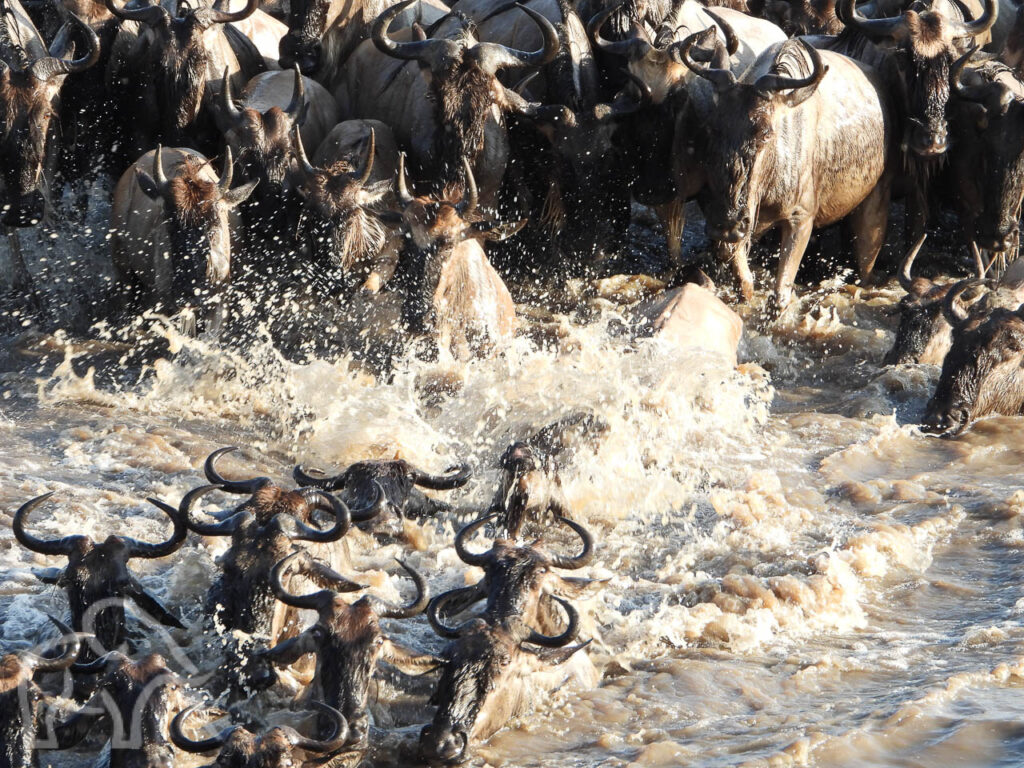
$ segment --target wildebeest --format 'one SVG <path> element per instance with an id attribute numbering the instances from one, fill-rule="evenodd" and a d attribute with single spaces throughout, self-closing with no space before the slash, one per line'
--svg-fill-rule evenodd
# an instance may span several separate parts
<path id="1" fill-rule="evenodd" d="M 111 210 L 112 258 L 119 282 L 129 304 L 147 307 L 160 303 L 169 312 L 198 305 L 212 330 L 217 330 L 223 309 L 218 297 L 230 277 L 233 236 L 237 236 L 240 227 L 234 211 L 253 192 L 257 180 L 232 189 L 233 167 L 230 147 L 225 150 L 222 173 L 218 177 L 205 157 L 190 149 L 159 148 L 144 155 L 122 175 L 114 191 Z"/>
<path id="2" fill-rule="evenodd" d="M 189 738 L 184 731 L 186 719 L 202 705 L 195 704 L 178 713 L 171 723 L 170 736 L 175 746 L 186 752 L 197 754 L 218 752 L 214 765 L 235 768 L 289 768 L 307 761 L 298 760 L 297 753 L 306 753 L 308 760 L 337 752 L 345 744 L 348 729 L 344 718 L 340 712 L 320 702 L 313 702 L 312 706 L 321 711 L 333 721 L 333 732 L 327 738 L 317 739 L 304 736 L 294 728 L 287 726 L 274 726 L 258 734 L 242 726 L 229 726 L 215 736 L 200 740 Z"/>
<path id="3" fill-rule="evenodd" d="M 330 84 L 356 46 L 368 36 L 370 21 L 387 8 L 388 3 L 376 0 L 291 0 L 288 17 L 288 32 L 280 41 L 280 65 L 287 68 L 298 65 L 304 75 L 315 76 L 321 83 Z M 416 0 L 396 18 L 395 28 L 408 28 L 414 23 L 431 25 L 448 13 L 448 8 L 439 0 Z"/>
<path id="4" fill-rule="evenodd" d="M 419 744 L 421 757 L 431 764 L 454 765 L 465 761 L 470 756 L 472 745 L 487 738 L 506 725 L 509 720 L 529 710 L 535 703 L 535 692 L 553 690 L 575 675 L 585 685 L 593 685 L 597 677 L 585 654 L 580 654 L 580 668 L 572 671 L 558 668 L 588 644 L 568 645 L 575 640 L 578 630 L 578 614 L 569 602 L 556 597 L 568 615 L 568 627 L 558 636 L 540 635 L 517 616 L 504 623 L 493 624 L 478 618 L 469 620 L 451 632 L 442 630 L 451 641 L 440 654 L 443 664 L 434 697 L 438 707 L 431 723 L 421 729 Z"/>
<path id="5" fill-rule="evenodd" d="M 292 472 L 295 482 L 304 487 L 315 487 L 333 492 L 340 491 L 340 498 L 351 507 L 362 508 L 374 503 L 378 493 L 383 489 L 384 505 L 380 514 L 368 522 L 374 531 L 382 530 L 382 525 L 392 532 L 400 532 L 402 520 L 429 517 L 450 509 L 449 505 L 425 495 L 419 488 L 434 490 L 451 490 L 464 486 L 473 475 L 468 463 L 449 469 L 449 474 L 435 475 L 420 470 L 403 460 L 368 460 L 355 462 L 341 473 L 333 476 L 309 473 L 300 465 Z"/>
<path id="6" fill-rule="evenodd" d="M 167 735 L 171 716 L 183 708 L 183 684 L 159 654 L 149 654 L 135 661 L 118 652 L 112 652 L 87 664 L 75 665 L 75 672 L 102 675 L 97 691 L 80 709 L 54 727 L 53 735 L 58 749 L 69 749 L 96 732 L 96 728 L 109 729 L 109 768 L 175 768 L 175 755 Z"/>
<path id="7" fill-rule="evenodd" d="M 981 248 L 999 253 L 1015 252 L 1019 234 L 1019 222 L 1024 185 L 1024 83 L 1007 67 L 996 61 L 967 68 L 971 52 L 956 61 L 950 76 L 954 93 L 949 105 L 950 127 L 957 146 L 950 159 L 955 185 L 957 207 L 968 242 L 976 242 Z"/>
<path id="8" fill-rule="evenodd" d="M 950 290 L 943 302 L 943 309 L 953 329 L 952 344 L 943 362 L 941 374 L 934 393 L 927 405 L 922 425 L 925 431 L 956 435 L 965 429 L 975 420 L 991 414 L 1017 415 L 1024 412 L 1024 376 L 1021 372 L 1024 353 L 1024 310 L 1011 310 L 999 307 L 978 319 L 973 319 L 961 300 L 962 293 L 970 287 L 970 281 L 962 281 Z"/>
<path id="9" fill-rule="evenodd" d="M 297 552 L 275 566 L 271 580 L 276 598 L 294 608 L 314 610 L 319 615 L 316 623 L 298 635 L 256 655 L 256 659 L 279 665 L 290 665 L 306 654 L 316 655 L 316 668 L 309 694 L 313 700 L 323 701 L 342 712 L 349 726 L 347 746 L 365 746 L 369 731 L 368 700 L 371 678 L 380 660 L 412 673 L 422 672 L 439 664 L 437 657 L 406 649 L 389 639 L 380 627 L 379 620 L 409 618 L 423 612 L 429 600 L 429 592 L 424 577 L 402 561 L 398 561 L 414 580 L 418 595 L 406 606 L 394 606 L 378 598 L 366 595 L 350 605 L 340 593 L 327 588 L 308 595 L 294 595 L 283 584 L 283 575 L 298 564 L 307 569 L 311 558 L 307 553 Z"/>
<path id="10" fill-rule="evenodd" d="M 813 229 L 848 217 L 861 279 L 869 278 L 886 233 L 892 173 L 893 124 L 885 83 L 873 69 L 841 54 L 816 50 L 801 39 L 770 47 L 739 80 L 729 69 L 702 66 L 688 55 L 694 36 L 679 50 L 684 63 L 715 86 L 717 104 L 704 115 L 697 105 L 703 126 L 694 144 L 707 180 L 699 197 L 710 235 L 717 243 L 719 257 L 731 262 L 745 300 L 753 297 L 753 280 L 747 261 L 751 240 L 767 230 L 779 226 L 782 240 L 774 294 L 778 307 L 785 307 L 792 298 L 793 282 Z"/>
<path id="11" fill-rule="evenodd" d="M 534 626 L 546 627 L 554 624 L 550 597 L 559 592 L 576 596 L 593 582 L 589 580 L 562 576 L 553 569 L 576 570 L 590 564 L 594 554 L 592 535 L 583 526 L 564 517 L 556 517 L 555 522 L 567 526 L 581 538 L 582 550 L 572 557 L 551 555 L 535 546 L 519 546 L 511 539 L 497 538 L 487 552 L 475 553 L 470 551 L 465 543 L 485 524 L 499 516 L 492 513 L 464 526 L 455 539 L 455 549 L 460 559 L 468 565 L 482 568 L 485 574 L 484 579 L 476 584 L 440 595 L 431 602 L 428 611 L 429 622 L 440 635 L 451 636 L 458 630 L 443 625 L 442 612 L 458 613 L 479 600 L 486 599 L 486 604 L 480 616 L 490 623 L 501 623 L 517 617 Z"/>
<path id="12" fill-rule="evenodd" d="M 119 7 L 114 0 L 105 0 L 108 8 L 119 20 L 139 23 L 138 36 L 122 35 L 113 50 L 108 78 L 120 101 L 128 135 L 130 157 L 151 149 L 157 142 L 187 145 L 198 138 L 196 124 L 204 104 L 216 96 L 224 70 L 228 69 L 234 87 L 240 91 L 252 76 L 266 67 L 254 46 L 239 34 L 228 35 L 224 25 L 245 19 L 258 10 L 258 0 L 248 0 L 244 9 L 231 13 L 201 4 L 173 3 L 170 10 L 158 3 L 136 7 Z"/>
<path id="13" fill-rule="evenodd" d="M 970 9 L 982 11 L 974 21 L 965 21 L 962 7 L 950 0 L 936 0 L 927 6 L 916 2 L 897 17 L 869 19 L 859 13 L 854 0 L 839 0 L 840 17 L 848 27 L 858 32 L 893 56 L 901 74 L 906 124 L 900 128 L 906 132 L 906 138 L 900 137 L 914 154 L 923 158 L 934 157 L 946 152 L 948 135 L 946 109 L 949 96 L 949 75 L 955 59 L 965 51 L 965 43 L 973 39 L 984 46 L 999 15 L 999 0 L 985 0 L 982 10 L 976 4 Z"/>
<path id="14" fill-rule="evenodd" d="M 344 117 L 379 119 L 392 127 L 399 146 L 409 153 L 414 179 L 429 182 L 434 193 L 462 186 L 464 159 L 468 159 L 482 190 L 485 205 L 493 204 L 505 171 L 509 148 L 503 113 L 522 109 L 526 102 L 515 93 L 505 88 L 497 78 L 497 73 L 542 66 L 552 60 L 560 48 L 557 32 L 548 20 L 529 7 L 526 12 L 542 31 L 543 46 L 535 51 L 519 51 L 496 43 L 478 42 L 468 23 L 454 15 L 447 17 L 432 38 L 399 43 L 387 34 L 392 20 L 414 0 L 404 0 L 379 15 L 372 27 L 372 39 L 361 43 L 344 67 L 344 79 L 334 91 Z"/>
<path id="15" fill-rule="evenodd" d="M 487 511 L 499 514 L 499 519 L 510 539 L 517 539 L 525 523 L 547 523 L 549 513 L 570 517 L 561 482 L 562 463 L 584 442 L 594 447 L 608 430 L 608 423 L 586 410 L 562 418 L 523 440 L 516 440 L 508 446 L 499 459 L 501 471 L 498 488 Z"/>
<path id="16" fill-rule="evenodd" d="M 94 541 L 89 535 L 71 534 L 55 539 L 40 539 L 26 530 L 29 514 L 55 494 L 51 492 L 27 501 L 15 513 L 12 528 L 18 542 L 31 551 L 50 556 L 67 558 L 68 564 L 63 569 L 53 568 L 36 572 L 41 581 L 62 586 L 67 593 L 72 627 L 77 631 L 90 631 L 104 650 L 115 650 L 121 647 L 126 635 L 125 617 L 125 599 L 129 599 L 153 619 L 168 626 L 185 629 L 180 620 L 144 589 L 128 568 L 128 561 L 135 558 L 152 559 L 165 557 L 179 550 L 186 537 L 185 513 L 155 499 L 147 500 L 166 514 L 173 524 L 172 533 L 166 541 L 155 544 L 145 543 L 133 538 L 111 534 L 101 542 Z"/>
<path id="17" fill-rule="evenodd" d="M 0 745 L 0 768 L 35 768 L 38 764 L 36 748 L 37 732 L 41 724 L 40 704 L 44 701 L 44 693 L 34 679 L 34 675 L 67 670 L 72 665 L 79 653 L 80 637 L 60 621 L 49 617 L 61 633 L 60 642 L 66 647 L 58 657 L 43 656 L 34 651 L 14 651 L 0 656 Z"/>
<path id="18" fill-rule="evenodd" d="M 843 25 L 836 14 L 836 0 L 749 0 L 747 4 L 751 14 L 768 20 L 776 24 L 789 36 L 806 35 L 837 35 L 842 31 Z"/>
<path id="19" fill-rule="evenodd" d="M 205 536 L 231 536 L 231 546 L 221 559 L 221 572 L 210 590 L 208 602 L 220 625 L 228 629 L 269 637 L 272 643 L 280 639 L 287 616 L 274 599 L 270 576 L 274 566 L 293 551 L 295 541 L 327 543 L 338 541 L 346 534 L 353 520 L 364 520 L 378 513 L 378 504 L 353 512 L 337 498 L 319 489 L 285 490 L 264 476 L 242 481 L 224 479 L 215 465 L 220 456 L 236 449 L 229 447 L 216 450 L 207 458 L 204 469 L 206 476 L 213 484 L 189 491 L 182 503 L 189 529 Z M 244 503 L 214 523 L 199 522 L 187 513 L 200 497 L 218 489 L 234 494 L 250 496 Z M 318 510 L 331 514 L 333 521 L 329 528 L 320 529 L 313 526 L 313 513 Z M 334 587 L 339 590 L 355 591 L 362 587 L 347 581 Z M 334 573 L 327 568 L 323 575 L 329 579 Z M 313 569 L 321 567 L 314 561 Z"/>
<path id="20" fill-rule="evenodd" d="M 508 225 L 482 220 L 477 211 L 479 197 L 470 163 L 464 158 L 466 189 L 459 202 L 427 196 L 413 197 L 406 183 L 403 154 L 400 159 L 398 182 L 398 200 L 402 207 L 403 223 L 410 236 L 402 256 L 407 296 L 403 311 L 405 323 L 414 332 L 428 331 L 436 342 L 438 350 L 462 360 L 491 353 L 512 338 L 516 327 L 515 304 L 506 286 L 489 261 L 481 245 L 481 240 L 503 240 L 521 229 L 525 222 Z"/>
<path id="21" fill-rule="evenodd" d="M 68 14 L 70 21 L 65 24 L 47 49 L 41 36 L 18 0 L 6 0 L 0 19 L 0 186 L 0 224 L 18 227 L 30 226 L 41 220 L 58 158 L 58 137 L 61 89 L 68 75 L 86 70 L 98 61 L 100 54 L 99 40 L 95 32 L 74 14 Z M 82 55 L 73 59 L 75 32 L 82 45 Z"/>

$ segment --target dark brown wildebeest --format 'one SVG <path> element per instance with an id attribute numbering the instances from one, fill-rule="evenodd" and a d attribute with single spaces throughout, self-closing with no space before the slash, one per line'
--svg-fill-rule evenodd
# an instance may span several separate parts
<path id="1" fill-rule="evenodd" d="M 53 491 L 26 502 L 15 513 L 12 528 L 18 542 L 31 551 L 50 556 L 68 558 L 67 567 L 36 572 L 41 581 L 62 586 L 67 593 L 72 626 L 77 632 L 85 631 L 93 634 L 101 647 L 106 650 L 120 649 L 125 638 L 125 599 L 129 599 L 152 619 L 168 626 L 185 629 L 180 620 L 142 587 L 128 568 L 128 561 L 135 558 L 153 559 L 165 557 L 177 551 L 182 545 L 187 534 L 184 507 L 176 509 L 156 499 L 147 500 L 166 514 L 173 524 L 173 530 L 166 542 L 148 544 L 126 536 L 110 535 L 99 543 L 87 535 L 73 534 L 54 539 L 41 539 L 27 532 L 26 527 L 29 514 L 54 495 Z M 90 649 L 86 649 L 82 654 L 88 656 Z"/>
<path id="2" fill-rule="evenodd" d="M 589 643 L 570 645 L 578 634 L 578 614 L 571 604 L 560 598 L 554 598 L 563 606 L 568 618 L 566 630 L 557 636 L 547 636 L 534 631 L 520 617 L 512 617 L 506 622 L 492 624 L 481 618 L 471 619 L 455 629 L 438 628 L 442 635 L 452 639 L 439 655 L 443 662 L 434 700 L 438 707 L 431 723 L 422 728 L 419 742 L 420 756 L 430 764 L 455 765 L 468 759 L 473 745 L 488 737 L 534 706 L 534 692 L 554 690 L 572 676 L 587 686 L 595 684 L 597 676 L 587 655 L 577 653 Z M 572 657 L 579 660 L 571 669 L 559 668 Z"/>
<path id="3" fill-rule="evenodd" d="M 287 616 L 274 599 L 271 576 L 274 566 L 293 552 L 295 541 L 326 543 L 338 541 L 346 534 L 353 520 L 364 521 L 379 513 L 379 501 L 353 513 L 337 498 L 319 489 L 286 490 L 264 476 L 242 481 L 225 479 L 216 468 L 218 457 L 237 449 L 229 447 L 212 452 L 206 460 L 204 470 L 207 478 L 212 484 L 189 491 L 182 503 L 189 529 L 205 536 L 231 536 L 231 546 L 221 559 L 222 571 L 208 593 L 209 607 L 224 628 L 268 637 L 273 644 L 282 636 Z M 187 514 L 197 499 L 215 490 L 251 497 L 214 523 L 200 523 Z M 363 588 L 347 580 L 338 584 L 334 572 L 324 566 L 321 576 L 332 582 L 337 590 L 353 591 Z M 333 515 L 333 523 L 327 530 L 313 527 L 313 515 L 318 510 Z M 314 561 L 314 571 L 320 566 Z"/>
<path id="4" fill-rule="evenodd" d="M 218 329 L 223 311 L 219 296 L 231 276 L 232 240 L 241 229 L 235 210 L 254 191 L 256 180 L 232 189 L 233 167 L 230 147 L 225 152 L 223 170 L 219 178 L 205 157 L 190 149 L 159 148 L 144 155 L 122 175 L 114 191 L 111 209 L 111 238 L 112 260 L 127 304 L 147 308 L 159 303 L 170 313 L 189 307 L 197 309 L 211 331 Z"/>
<path id="5" fill-rule="evenodd" d="M 403 154 L 400 159 L 398 182 L 398 200 L 402 207 L 403 224 L 410 235 L 402 259 L 404 266 L 402 281 L 406 290 L 403 318 L 408 328 L 415 333 L 426 331 L 434 338 L 438 350 L 462 360 L 492 353 L 511 340 L 517 325 L 514 302 L 506 286 L 488 259 L 481 244 L 482 240 L 502 240 L 518 232 L 526 222 L 507 225 L 483 220 L 477 212 L 479 197 L 469 161 L 463 158 L 466 186 L 461 201 L 429 196 L 413 197 L 406 183 Z"/>
<path id="6" fill-rule="evenodd" d="M 80 636 L 58 620 L 49 617 L 61 633 L 59 640 L 66 648 L 59 657 L 48 657 L 40 655 L 34 651 L 15 651 L 0 656 L 0 744 L 0 768 L 35 768 L 38 764 L 36 745 L 41 719 L 40 705 L 46 696 L 34 679 L 34 675 L 68 670 L 79 654 Z"/>
<path id="7" fill-rule="evenodd" d="M 350 506 L 361 508 L 373 503 L 379 490 L 383 489 L 385 504 L 381 514 L 370 521 L 373 531 L 382 530 L 382 526 L 389 532 L 400 532 L 402 520 L 429 517 L 451 509 L 448 505 L 425 495 L 419 488 L 434 490 L 452 490 L 463 486 L 472 478 L 472 471 L 468 464 L 450 468 L 446 475 L 433 475 L 418 469 L 403 460 L 371 460 L 355 462 L 343 472 L 334 476 L 312 475 L 298 465 L 293 472 L 293 478 L 300 486 L 321 488 L 333 492 L 340 491 L 340 498 Z"/>
<path id="8" fill-rule="evenodd" d="M 701 65 L 690 57 L 693 35 L 680 49 L 680 57 L 693 71 L 711 82 L 717 95 L 715 107 L 705 113 L 698 101 L 693 104 L 702 127 L 695 141 L 696 156 L 701 159 L 706 180 L 699 199 L 720 258 L 731 263 L 745 300 L 752 299 L 754 285 L 747 258 L 752 239 L 777 226 L 782 240 L 774 293 L 777 307 L 785 307 L 792 299 L 794 279 L 813 229 L 849 217 L 860 276 L 867 280 L 885 236 L 894 160 L 892 112 L 885 84 L 876 71 L 844 55 L 814 49 L 804 40 L 794 40 L 770 47 L 739 80 L 729 69 Z M 814 134 L 814 143 L 803 139 Z"/>
<path id="9" fill-rule="evenodd" d="M 466 21 L 454 13 L 446 18 L 428 39 L 405 42 L 394 41 L 387 33 L 392 20 L 414 0 L 404 0 L 382 13 L 373 23 L 372 38 L 359 45 L 344 68 L 344 79 L 334 91 L 344 117 L 380 120 L 392 127 L 399 146 L 409 153 L 414 178 L 429 183 L 434 194 L 458 189 L 464 186 L 464 160 L 468 160 L 480 184 L 485 205 L 494 204 L 508 160 L 509 144 L 503 115 L 527 108 L 521 96 L 505 88 L 497 78 L 498 73 L 540 67 L 552 61 L 560 48 L 557 32 L 548 20 L 529 7 L 525 11 L 542 31 L 543 46 L 535 51 L 521 51 L 495 43 L 479 42 Z"/>
<path id="10" fill-rule="evenodd" d="M 184 707 L 183 684 L 159 654 L 150 654 L 135 661 L 118 652 L 112 652 L 87 664 L 75 665 L 74 670 L 81 674 L 101 674 L 97 691 L 77 712 L 55 726 L 53 734 L 57 749 L 70 749 L 100 728 L 110 729 L 109 768 L 174 768 L 177 762 L 167 734 L 172 714 Z"/>
<path id="11" fill-rule="evenodd" d="M 60 93 L 67 75 L 84 71 L 96 63 L 100 55 L 99 41 L 95 32 L 74 14 L 68 14 L 70 21 L 61 28 L 48 50 L 36 28 L 18 0 L 7 0 L 0 10 L 0 224 L 18 227 L 30 226 L 41 220 L 59 153 L 57 145 L 60 109 Z M 67 58 L 73 56 L 75 32 L 82 43 L 82 55 L 77 58 Z"/>
<path id="12" fill-rule="evenodd" d="M 216 736 L 197 741 L 185 735 L 184 729 L 187 718 L 201 706 L 196 703 L 176 715 L 170 726 L 170 737 L 175 746 L 184 751 L 195 754 L 218 752 L 214 765 L 235 768 L 290 768 L 319 760 L 338 751 L 346 743 L 348 727 L 340 712 L 320 702 L 313 702 L 313 706 L 322 712 L 333 721 L 333 733 L 325 739 L 315 739 L 304 736 L 291 726 L 275 726 L 257 734 L 242 726 L 228 726 Z M 300 753 L 306 753 L 307 760 L 298 759 Z"/>
<path id="13" fill-rule="evenodd" d="M 139 23 L 138 36 L 122 35 L 112 54 L 108 77 L 121 104 L 129 140 L 128 156 L 137 156 L 161 142 L 193 147 L 200 131 L 197 124 L 204 102 L 212 103 L 219 89 L 223 72 L 227 67 L 235 90 L 241 90 L 250 78 L 266 67 L 254 45 L 239 34 L 230 35 L 224 30 L 229 23 L 242 21 L 258 10 L 258 0 L 248 0 L 244 8 L 232 14 L 203 4 L 174 3 L 171 11 L 158 3 L 140 7 L 118 6 L 115 0 L 106 0 L 107 7 L 121 22 L 130 21 Z"/>
<path id="14" fill-rule="evenodd" d="M 1024 310 L 998 307 L 976 318 L 962 303 L 962 295 L 971 285 L 972 281 L 961 281 L 950 290 L 943 301 L 943 310 L 953 330 L 952 344 L 943 362 L 941 374 L 934 393 L 927 405 L 922 427 L 927 431 L 955 436 L 967 428 L 974 420 L 993 414 L 1018 415 L 1024 411 Z"/>
<path id="15" fill-rule="evenodd" d="M 319 621 L 298 635 L 256 655 L 256 660 L 284 666 L 294 663 L 307 653 L 316 655 L 316 669 L 308 693 L 313 699 L 322 701 L 339 710 L 345 717 L 349 726 L 347 747 L 366 747 L 369 730 L 368 701 L 371 679 L 380 660 L 412 673 L 421 673 L 440 664 L 436 657 L 408 650 L 390 640 L 380 627 L 379 620 L 409 618 L 423 612 L 429 600 L 429 593 L 424 577 L 402 561 L 398 561 L 416 583 L 417 595 L 408 606 L 393 606 L 373 596 L 364 596 L 350 605 L 341 593 L 328 588 L 306 596 L 293 594 L 284 586 L 283 578 L 290 568 L 309 569 L 311 558 L 307 553 L 299 552 L 288 557 L 275 567 L 271 582 L 277 598 L 292 608 L 317 611 Z"/>

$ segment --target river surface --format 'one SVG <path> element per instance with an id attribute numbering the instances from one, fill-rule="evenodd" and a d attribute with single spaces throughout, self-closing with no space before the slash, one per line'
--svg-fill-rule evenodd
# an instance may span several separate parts
<path id="1" fill-rule="evenodd" d="M 939 374 L 934 366 L 882 366 L 895 326 L 895 286 L 863 290 L 837 281 L 819 286 L 765 333 L 748 323 L 737 369 L 710 355 L 622 337 L 616 301 L 596 301 L 585 321 L 555 316 L 559 331 L 542 347 L 524 336 L 499 359 L 462 366 L 403 360 L 384 384 L 345 358 L 296 363 L 258 346 L 244 357 L 147 321 L 177 354 L 143 366 L 119 366 L 116 354 L 89 360 L 90 349 L 63 347 L 61 336 L 24 337 L 8 310 L 0 411 L 0 631 L 4 648 L 34 642 L 45 632 L 45 614 L 65 611 L 63 594 L 34 580 L 28 568 L 62 563 L 21 549 L 9 531 L 18 504 L 45 491 L 58 492 L 32 526 L 39 535 L 127 533 L 153 542 L 166 536 L 166 525 L 144 497 L 156 496 L 174 504 L 202 480 L 202 461 L 218 446 L 240 446 L 222 465 L 233 476 L 264 474 L 286 483 L 296 462 L 339 471 L 355 459 L 402 457 L 433 473 L 466 459 L 476 471 L 468 487 L 441 495 L 461 510 L 484 509 L 498 480 L 496 459 L 508 443 L 581 408 L 597 413 L 610 425 L 605 441 L 575 453 L 563 476 L 567 499 L 598 540 L 597 558 L 581 575 L 608 580 L 577 603 L 600 682 L 589 690 L 568 683 L 480 747 L 475 760 L 497 766 L 1019 766 L 1024 749 L 1024 491 L 1020 486 L 1024 438 L 1020 418 L 989 418 L 953 441 L 924 436 L 914 427 Z M 354 533 L 348 543 L 354 567 L 379 595 L 397 601 L 410 590 L 391 558 L 403 554 L 427 575 L 434 594 L 477 578 L 455 555 L 451 541 L 463 518 L 433 520 L 410 529 L 410 543 L 382 546 Z M 225 541 L 191 535 L 182 550 L 161 561 L 132 561 L 135 572 L 194 628 L 171 658 L 180 669 L 206 670 L 219 659 L 202 630 L 202 604 Z M 393 635 L 409 645 L 435 650 L 441 646 L 422 617 L 388 624 Z M 398 736 L 412 737 L 431 712 L 418 680 Z M 95 752 L 43 753 L 43 764 L 89 766 Z M 379 721 L 387 716 L 393 690 L 382 684 L 373 702 Z M 213 496 L 201 509 L 225 509 L 231 499 Z M 153 634 L 152 646 L 166 652 L 171 640 Z"/>

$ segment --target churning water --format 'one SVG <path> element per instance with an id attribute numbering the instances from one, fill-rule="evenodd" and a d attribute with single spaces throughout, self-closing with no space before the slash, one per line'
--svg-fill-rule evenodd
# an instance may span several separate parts
<path id="1" fill-rule="evenodd" d="M 1018 766 L 1024 749 L 1024 534 L 1024 493 L 1017 480 L 1024 452 L 1020 418 L 990 418 L 953 441 L 924 436 L 914 427 L 939 373 L 933 366 L 882 366 L 895 324 L 896 288 L 863 290 L 830 282 L 764 334 L 747 327 L 738 369 L 700 352 L 676 350 L 657 340 L 630 341 L 619 332 L 621 311 L 614 301 L 593 300 L 586 324 L 555 315 L 541 346 L 524 336 L 500 358 L 461 366 L 405 360 L 383 384 L 346 359 L 293 363 L 257 341 L 245 356 L 179 336 L 156 317 L 139 324 L 145 332 L 165 337 L 177 354 L 125 372 L 115 352 L 23 335 L 9 316 L 0 405 L 0 626 L 4 648 L 38 639 L 46 614 L 64 611 L 64 595 L 35 581 L 28 568 L 62 564 L 18 547 L 10 532 L 11 515 L 21 502 L 49 490 L 58 494 L 33 526 L 42 534 L 125 532 L 155 542 L 166 532 L 163 518 L 143 500 L 154 495 L 174 504 L 202 480 L 201 461 L 217 446 L 238 445 L 242 452 L 224 459 L 225 472 L 287 480 L 298 461 L 333 471 L 357 459 L 401 457 L 435 473 L 465 458 L 477 470 L 470 485 L 444 496 L 467 516 L 488 504 L 497 480 L 496 458 L 507 444 L 577 409 L 591 410 L 610 424 L 605 440 L 575 453 L 563 476 L 567 499 L 599 541 L 598 557 L 582 574 L 608 581 L 578 602 L 601 681 L 589 691 L 568 684 L 480 748 L 476 760 L 506 766 L 812 765 L 816 766 Z M 391 558 L 404 552 L 437 593 L 475 578 L 455 555 L 451 542 L 461 520 L 441 519 L 410 529 L 410 544 L 382 546 L 353 534 L 348 543 L 354 567 L 379 595 L 396 601 L 409 590 Z M 133 561 L 134 571 L 197 630 L 175 639 L 187 661 L 201 670 L 217 664 L 217 645 L 200 636 L 202 604 L 225 541 L 192 536 L 178 553 L 162 561 Z M 392 634 L 409 645 L 435 649 L 441 644 L 421 619 L 389 623 Z M 413 684 L 412 717 L 399 735 L 428 720 L 427 683 Z M 92 753 L 44 753 L 42 764 L 87 765 Z M 379 719 L 400 694 L 382 683 L 373 702 Z M 102 269 L 78 266 L 65 279 L 102 281 Z M 230 499 L 214 496 L 201 509 L 225 508 Z"/>

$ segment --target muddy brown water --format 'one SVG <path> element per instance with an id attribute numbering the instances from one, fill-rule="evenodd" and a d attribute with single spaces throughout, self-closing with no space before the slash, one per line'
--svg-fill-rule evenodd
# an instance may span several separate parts
<path id="1" fill-rule="evenodd" d="M 201 462 L 216 446 L 239 445 L 242 455 L 225 460 L 225 471 L 287 479 L 295 462 L 338 469 L 359 458 L 401 456 L 433 472 L 466 458 L 477 471 L 468 487 L 444 496 L 463 510 L 487 504 L 497 478 L 496 458 L 506 444 L 578 408 L 590 409 L 611 425 L 599 449 L 579 451 L 564 475 L 567 498 L 599 539 L 597 558 L 582 574 L 609 581 L 579 604 L 600 682 L 587 690 L 568 683 L 480 747 L 476 760 L 498 766 L 1016 766 L 1024 749 L 1024 558 L 1021 419 L 985 419 L 955 441 L 923 436 L 915 426 L 939 373 L 933 366 L 882 367 L 895 325 L 895 285 L 864 290 L 835 280 L 817 286 L 768 331 L 746 330 L 738 371 L 703 353 L 673 350 L 654 340 L 631 342 L 615 332 L 621 312 L 614 301 L 600 304 L 583 325 L 562 317 L 558 343 L 540 349 L 524 337 L 498 359 L 459 366 L 403 360 L 388 383 L 377 382 L 347 359 L 294 363 L 263 347 L 248 359 L 149 322 L 178 354 L 115 375 L 117 354 L 72 359 L 60 336 L 15 342 L 22 322 L 7 309 L 0 406 L 0 630 L 4 648 L 35 642 L 47 624 L 44 614 L 65 611 L 63 595 L 36 582 L 27 569 L 61 563 L 20 549 L 10 533 L 10 516 L 23 500 L 54 489 L 56 502 L 34 516 L 39 534 L 124 532 L 154 541 L 166 531 L 158 513 L 142 501 L 150 494 L 174 503 L 202 481 Z M 203 631 L 203 599 L 225 541 L 194 536 L 167 560 L 133 562 L 144 583 L 183 615 L 192 630 L 181 638 L 151 632 L 143 642 L 200 676 L 219 664 L 218 637 Z M 477 578 L 456 558 L 451 541 L 461 521 L 441 518 L 410 530 L 413 545 L 378 545 L 354 535 L 349 543 L 353 565 L 378 595 L 395 600 L 409 593 L 391 558 L 401 553 L 426 574 L 435 593 Z M 428 680 L 382 682 L 372 698 L 379 724 L 394 723 L 375 759 L 389 764 L 388 745 L 410 740 L 429 717 Z M 388 624 L 395 638 L 422 649 L 440 647 L 423 618 Z M 91 766 L 96 751 L 42 754 L 43 765 Z M 287 699 L 284 689 L 248 706 L 263 714 Z M 83 269 L 96 280 L 104 279 L 99 256 Z M 84 303 L 72 285 L 65 294 L 76 308 Z M 212 498 L 202 510 L 222 509 L 228 500 Z"/>

